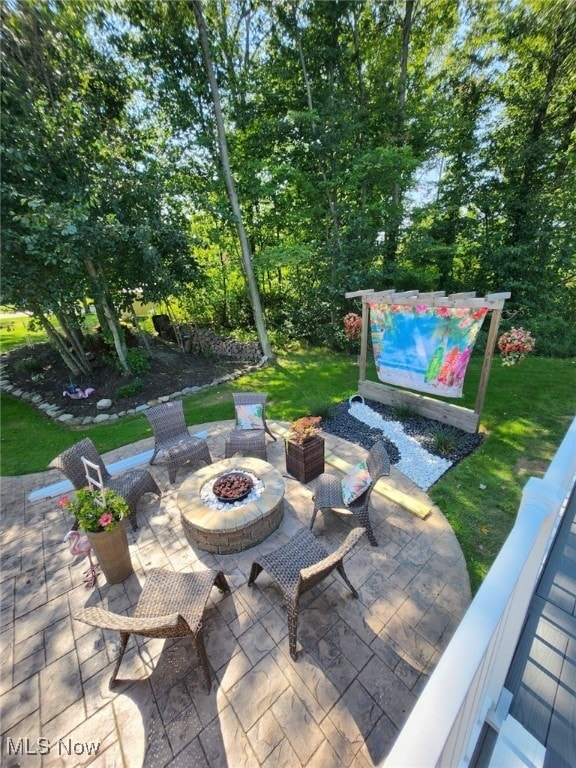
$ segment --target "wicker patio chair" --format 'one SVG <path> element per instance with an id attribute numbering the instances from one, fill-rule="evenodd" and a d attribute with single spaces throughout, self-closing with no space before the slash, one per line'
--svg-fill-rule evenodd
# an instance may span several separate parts
<path id="1" fill-rule="evenodd" d="M 142 469 L 133 469 L 114 477 L 110 474 L 105 465 L 93 442 L 90 438 L 85 438 L 57 456 L 50 464 L 51 468 L 59 469 L 67 478 L 77 490 L 87 486 L 86 470 L 82 461 L 82 457 L 99 466 L 105 487 L 114 491 L 124 498 L 130 510 L 129 518 L 133 529 L 137 528 L 136 510 L 139 499 L 146 493 L 153 493 L 161 497 L 161 490 L 148 470 Z"/>
<path id="2" fill-rule="evenodd" d="M 300 596 L 309 590 L 336 569 L 350 590 L 355 599 L 359 596 L 346 575 L 343 564 L 344 557 L 357 543 L 365 531 L 362 527 L 351 530 L 343 543 L 330 554 L 307 528 L 303 528 L 285 544 L 268 554 L 260 556 L 252 565 L 248 585 L 252 586 L 262 570 L 266 571 L 277 583 L 284 597 L 287 608 L 289 635 L 289 648 L 291 657 L 296 661 L 297 655 L 296 647 L 297 641 L 298 609 Z"/>
<path id="3" fill-rule="evenodd" d="M 103 629 L 120 631 L 120 645 L 118 655 L 109 685 L 114 686 L 121 662 L 131 633 L 153 638 L 171 638 L 188 637 L 197 655 L 209 693 L 211 688 L 210 670 L 201 631 L 204 611 L 213 586 L 217 586 L 221 592 L 229 592 L 230 588 L 222 571 L 208 570 L 187 573 L 170 571 L 162 568 L 153 568 L 149 572 L 132 617 L 123 616 L 98 607 L 86 608 L 75 614 L 74 618 L 85 623 Z"/>
<path id="4" fill-rule="evenodd" d="M 233 398 L 236 415 L 236 428 L 231 431 L 225 440 L 225 458 L 229 458 L 238 453 L 267 461 L 266 442 L 266 432 L 276 442 L 276 438 L 267 426 L 265 414 L 267 395 L 263 393 L 233 393 Z M 261 408 L 261 419 L 262 427 L 254 428 L 240 428 L 239 410 L 246 407 Z"/>
<path id="5" fill-rule="evenodd" d="M 165 456 L 170 483 L 174 483 L 178 469 L 188 462 L 211 464 L 212 460 L 206 440 L 191 435 L 185 422 L 182 400 L 176 400 L 148 408 L 145 413 L 152 427 L 155 440 L 154 451 L 149 463 L 152 464 L 160 451 Z"/>
<path id="6" fill-rule="evenodd" d="M 312 530 L 318 511 L 329 509 L 336 510 L 341 509 L 351 513 L 358 519 L 360 526 L 366 529 L 367 535 L 372 546 L 379 546 L 375 537 L 370 523 L 369 510 L 370 497 L 375 485 L 379 478 L 390 473 L 390 462 L 383 441 L 377 440 L 369 451 L 366 461 L 371 481 L 368 487 L 356 500 L 346 505 L 343 498 L 341 478 L 324 472 L 318 476 L 314 496 L 314 506 L 310 526 Z"/>

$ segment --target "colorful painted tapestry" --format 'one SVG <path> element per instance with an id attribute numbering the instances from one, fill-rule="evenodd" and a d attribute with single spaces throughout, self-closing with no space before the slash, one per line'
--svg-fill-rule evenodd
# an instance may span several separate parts
<path id="1" fill-rule="evenodd" d="M 382 304 L 369 301 L 371 334 L 378 377 L 383 382 L 418 391 L 449 397 L 461 397 L 464 378 L 474 343 L 488 309 L 484 307 L 476 309 L 421 305 Z"/>

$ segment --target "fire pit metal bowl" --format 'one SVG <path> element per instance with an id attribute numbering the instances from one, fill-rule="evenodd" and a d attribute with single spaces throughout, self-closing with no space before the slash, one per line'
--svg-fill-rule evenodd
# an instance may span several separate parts
<path id="1" fill-rule="evenodd" d="M 222 502 L 232 503 L 242 500 L 249 494 L 254 484 L 251 478 L 243 472 L 236 471 L 230 472 L 219 477 L 213 484 L 212 490 L 217 499 Z"/>

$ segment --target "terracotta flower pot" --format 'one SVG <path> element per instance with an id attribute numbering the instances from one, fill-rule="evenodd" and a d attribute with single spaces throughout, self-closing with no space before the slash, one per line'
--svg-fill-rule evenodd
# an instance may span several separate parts
<path id="1" fill-rule="evenodd" d="M 92 546 L 102 570 L 108 583 L 113 584 L 121 582 L 127 578 L 133 571 L 125 526 L 125 518 L 112 531 L 94 532 L 87 532 L 86 534 Z"/>
<path id="2" fill-rule="evenodd" d="M 286 456 L 286 471 L 302 483 L 308 483 L 324 471 L 324 439 L 318 435 L 300 444 L 287 439 L 285 444 Z"/>

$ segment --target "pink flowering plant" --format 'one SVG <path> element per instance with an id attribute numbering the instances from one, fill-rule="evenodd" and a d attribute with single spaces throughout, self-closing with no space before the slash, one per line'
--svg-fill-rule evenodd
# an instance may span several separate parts
<path id="1" fill-rule="evenodd" d="M 360 337 L 362 325 L 362 318 L 357 314 L 351 312 L 344 316 L 343 320 L 345 337 L 350 341 L 356 341 Z"/>
<path id="2" fill-rule="evenodd" d="M 292 422 L 290 426 L 290 431 L 289 438 L 291 441 L 301 445 L 308 440 L 318 435 L 321 431 L 320 424 L 322 420 L 320 416 L 306 416 Z"/>
<path id="3" fill-rule="evenodd" d="M 59 505 L 74 516 L 80 528 L 86 532 L 101 532 L 114 530 L 124 517 L 129 514 L 129 509 L 125 500 L 115 492 L 111 490 L 104 490 L 104 499 L 100 490 L 86 487 L 76 491 L 75 497 L 70 499 L 66 497 L 60 498 Z"/>
<path id="4" fill-rule="evenodd" d="M 521 362 L 527 354 L 533 351 L 536 341 L 529 331 L 523 328 L 513 328 L 502 334 L 498 340 L 498 348 L 501 354 L 503 366 L 512 366 Z"/>

